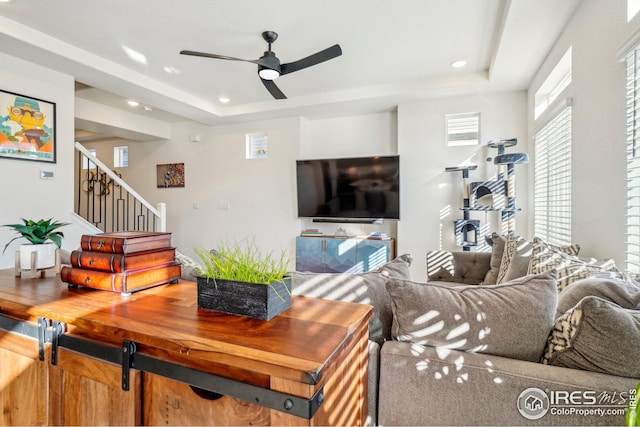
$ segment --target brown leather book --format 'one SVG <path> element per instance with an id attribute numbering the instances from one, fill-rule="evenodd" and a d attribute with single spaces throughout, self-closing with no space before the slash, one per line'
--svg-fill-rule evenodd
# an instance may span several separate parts
<path id="1" fill-rule="evenodd" d="M 129 272 L 117 273 L 112 273 L 87 269 L 66 266 L 61 269 L 61 280 L 69 284 L 103 290 L 121 293 L 128 293 L 143 289 L 176 281 L 181 276 L 181 267 L 177 262 L 173 262 L 167 265 L 157 267 L 145 268 Z"/>
<path id="2" fill-rule="evenodd" d="M 110 253 L 127 254 L 137 252 L 171 247 L 171 233 L 167 232 L 124 231 L 124 232 L 103 233 L 94 235 L 83 235 L 81 239 L 81 246 L 82 250 Z"/>
<path id="3" fill-rule="evenodd" d="M 89 269 L 109 272 L 120 273 L 157 266 L 165 265 L 175 260 L 175 248 L 136 252 L 129 254 L 119 254 L 91 251 L 72 251 L 70 257 L 70 262 L 73 267 Z"/>

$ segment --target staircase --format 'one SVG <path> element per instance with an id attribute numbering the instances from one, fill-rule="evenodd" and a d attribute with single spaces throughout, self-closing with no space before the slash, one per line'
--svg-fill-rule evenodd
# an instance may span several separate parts
<path id="1" fill-rule="evenodd" d="M 134 190 L 115 172 L 108 167 L 79 143 L 75 142 L 75 149 L 77 153 L 76 176 L 77 187 L 75 193 L 74 209 L 76 214 L 101 232 L 136 231 L 166 231 L 166 207 L 165 203 L 160 203 L 155 207 L 145 200 Z"/>

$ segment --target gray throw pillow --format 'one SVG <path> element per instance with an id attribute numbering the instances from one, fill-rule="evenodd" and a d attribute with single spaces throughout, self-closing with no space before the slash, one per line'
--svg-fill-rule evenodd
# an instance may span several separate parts
<path id="1" fill-rule="evenodd" d="M 557 320 L 550 336 L 542 362 L 551 365 L 584 370 L 632 378 L 640 378 L 640 364 L 638 360 L 640 353 L 640 311 L 625 309 L 612 302 L 593 296 L 589 296 L 584 298 L 574 307 Z"/>
<path id="2" fill-rule="evenodd" d="M 577 281 L 563 290 L 559 293 L 558 306 L 556 312 L 556 318 L 561 316 L 576 305 L 581 299 L 587 296 L 596 296 L 614 303 L 624 308 L 631 309 L 640 309 L 640 285 L 630 279 L 626 280 L 620 279 L 596 276 Z"/>
<path id="3" fill-rule="evenodd" d="M 391 295 L 393 314 L 392 338 L 401 341 L 487 354 L 538 362 L 544 350 L 549 332 L 553 325 L 557 301 L 556 278 L 555 272 L 551 271 L 540 275 L 524 277 L 499 285 L 449 287 L 428 283 L 418 283 L 393 279 L 387 281 L 387 289 Z"/>
<path id="4" fill-rule="evenodd" d="M 381 343 L 391 338 L 391 328 L 392 318 L 391 301 L 385 286 L 387 280 L 391 277 L 403 279 L 410 279 L 410 267 L 413 257 L 408 254 L 400 256 L 381 267 L 375 271 L 357 274 L 343 273 L 326 273 L 294 272 L 289 273 L 292 278 L 292 294 L 296 295 L 369 304 L 374 307 L 374 313 L 369 322 L 369 339 Z"/>
<path id="5" fill-rule="evenodd" d="M 507 239 L 507 237 L 503 235 L 500 235 L 494 232 L 491 236 L 492 246 L 492 254 L 490 262 L 490 269 L 487 273 L 483 282 L 481 283 L 484 285 L 496 284 Z"/>

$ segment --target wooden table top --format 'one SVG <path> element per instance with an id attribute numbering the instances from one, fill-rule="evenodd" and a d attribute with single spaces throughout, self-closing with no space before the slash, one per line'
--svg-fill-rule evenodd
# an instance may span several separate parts
<path id="1" fill-rule="evenodd" d="M 367 325 L 373 309 L 367 305 L 294 296 L 291 308 L 269 321 L 265 321 L 197 309 L 196 282 L 182 281 L 137 292 L 125 297 L 117 293 L 86 288 L 70 288 L 61 280 L 59 275 L 37 279 L 14 277 L 14 269 L 0 270 L 0 314 L 35 322 L 38 316 L 67 323 L 68 333 L 118 346 L 126 339 L 138 343 L 140 352 L 207 372 L 238 378 L 246 377 L 248 381 L 260 385 L 268 385 L 269 377 L 274 376 L 309 384 L 317 383 L 333 360 Z"/>

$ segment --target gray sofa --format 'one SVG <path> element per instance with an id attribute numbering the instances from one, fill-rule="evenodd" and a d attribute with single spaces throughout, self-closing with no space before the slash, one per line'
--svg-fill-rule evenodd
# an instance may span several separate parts
<path id="1" fill-rule="evenodd" d="M 566 263 L 533 275 L 523 267 L 532 261 L 512 250 L 513 270 L 509 275 L 500 262 L 506 245 L 504 241 L 500 252 L 494 243 L 494 253 L 432 251 L 427 255 L 428 279 L 420 283 L 410 281 L 411 256 L 403 255 L 375 272 L 356 274 L 293 273 L 294 294 L 361 302 L 373 305 L 376 313 L 370 323 L 369 394 L 369 424 L 375 425 L 619 425 L 624 423 L 624 411 L 640 377 L 640 285 L 618 274 L 599 274 L 606 270 L 588 261 L 576 271 L 574 266 L 570 269 L 575 279 L 568 286 L 564 275 Z M 557 288 L 562 281 L 565 288 Z"/>

